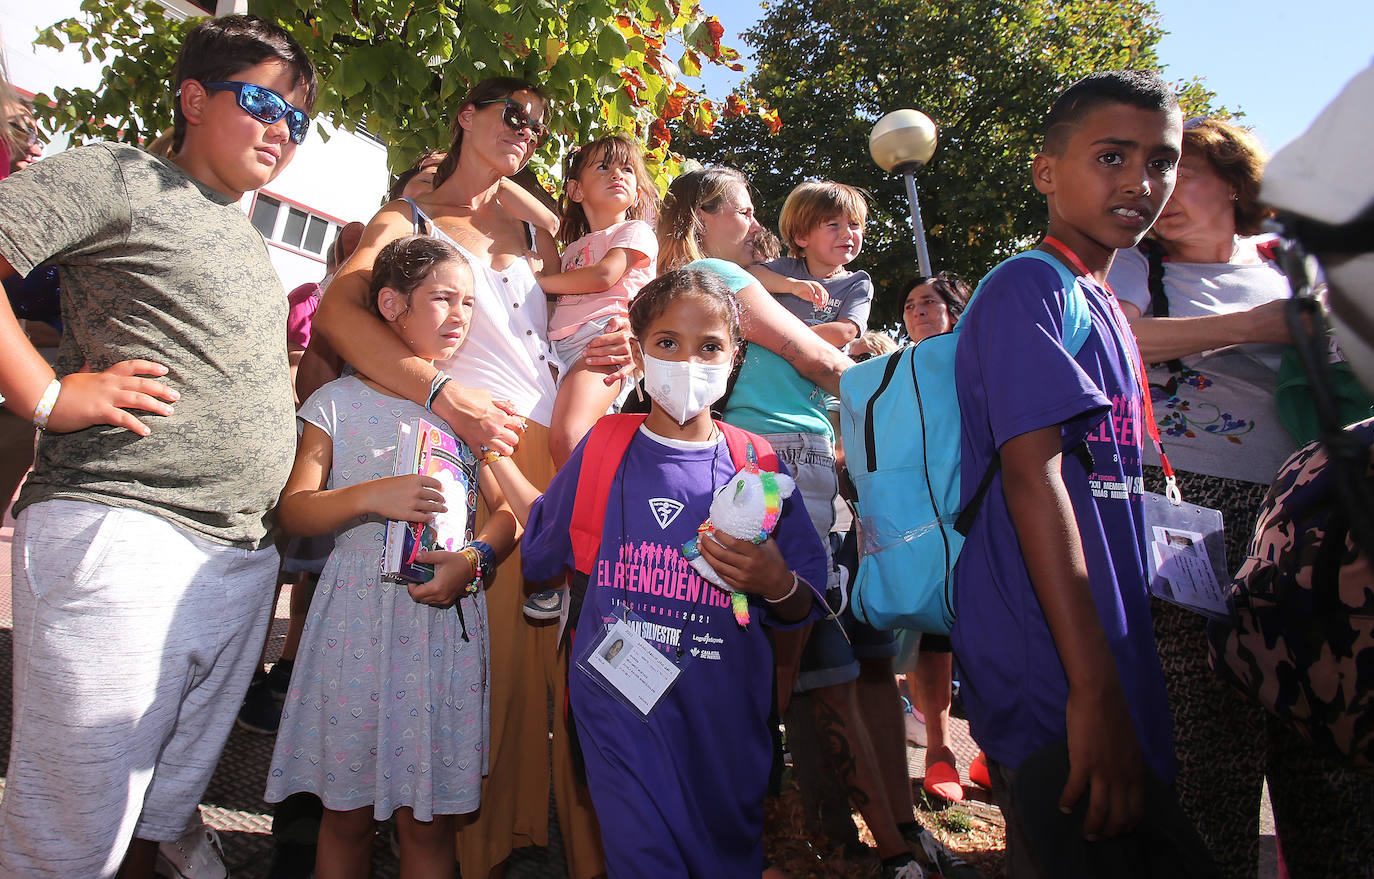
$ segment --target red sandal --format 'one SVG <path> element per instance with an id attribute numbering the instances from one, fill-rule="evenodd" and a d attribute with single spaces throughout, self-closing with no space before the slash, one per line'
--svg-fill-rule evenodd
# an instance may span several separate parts
<path id="1" fill-rule="evenodd" d="M 956 768 L 952 763 L 941 761 L 928 765 L 922 785 L 924 791 L 928 794 L 948 802 L 961 802 L 964 797 L 963 788 Z"/>

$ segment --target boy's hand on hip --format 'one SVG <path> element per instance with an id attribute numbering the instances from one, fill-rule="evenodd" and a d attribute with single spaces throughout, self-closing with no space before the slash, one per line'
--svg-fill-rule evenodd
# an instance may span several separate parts
<path id="1" fill-rule="evenodd" d="M 1090 798 L 1084 824 L 1084 837 L 1090 840 L 1115 837 L 1136 827 L 1144 815 L 1144 760 L 1127 704 L 1118 682 L 1104 688 L 1071 687 L 1066 712 L 1070 767 L 1068 780 L 1060 798 L 1060 809 L 1068 813 L 1086 792 Z"/>
<path id="2" fill-rule="evenodd" d="M 48 420 L 47 431 L 65 433 L 97 425 L 109 425 L 127 429 L 140 436 L 149 436 L 150 428 L 127 410 L 139 410 L 169 417 L 174 411 L 168 403 L 179 400 L 178 392 L 153 379 L 139 376 L 164 376 L 168 371 L 166 366 L 146 360 L 130 360 L 120 362 L 100 372 L 83 371 L 61 378 L 62 387 Z"/>
<path id="3" fill-rule="evenodd" d="M 792 588 L 793 576 L 783 559 L 775 541 L 770 537 L 759 545 L 716 530 L 701 537 L 698 543 L 701 553 L 725 582 L 738 591 L 757 594 L 765 598 L 780 598 Z"/>

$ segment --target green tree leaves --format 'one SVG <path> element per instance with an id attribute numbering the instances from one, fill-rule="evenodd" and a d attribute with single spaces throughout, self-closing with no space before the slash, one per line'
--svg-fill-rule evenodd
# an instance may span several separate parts
<path id="1" fill-rule="evenodd" d="M 760 99 L 781 117 L 781 131 L 770 137 L 767 117 L 750 114 L 722 120 L 711 139 L 695 137 L 679 124 L 684 154 L 699 161 L 732 164 L 752 177 L 761 214 L 775 219 L 789 191 L 802 180 L 826 177 L 867 189 L 872 198 L 864 251 L 855 264 L 872 272 L 878 287 L 873 326 L 894 325 L 900 320 L 900 281 L 918 272 L 903 181 L 881 171 L 868 156 L 868 135 L 877 119 L 893 110 L 913 106 L 938 124 L 940 142 L 931 162 L 916 176 L 934 269 L 954 271 L 973 283 L 998 261 L 1033 240 L 1046 223 L 1044 200 L 1031 187 L 1028 165 L 1038 147 L 1040 123 L 1056 95 L 1071 82 L 1095 70 L 1159 67 L 1154 48 L 1164 34 L 1155 7 L 1146 0 L 866 0 L 860 9 L 850 0 L 771 0 L 760 23 L 745 38 L 755 49 L 756 71 L 746 86 L 751 101 Z M 1194 80 L 1181 88 L 1187 113 L 1206 111 L 1214 96 Z"/>
<path id="2" fill-rule="evenodd" d="M 448 145 L 450 121 L 469 85 L 492 75 L 520 76 L 540 84 L 550 97 L 553 138 L 534 162 L 557 175 L 558 158 L 568 147 L 612 130 L 624 130 L 653 145 L 650 167 L 663 187 L 677 170 L 680 160 L 666 140 L 665 111 L 689 114 L 701 131 L 713 126 L 719 111 L 683 80 L 700 72 L 700 65 L 683 71 L 673 59 L 694 46 L 711 63 L 732 64 L 739 54 L 720 45 L 721 25 L 702 11 L 697 0 L 399 0 L 253 0 L 250 11 L 284 26 L 301 44 L 320 70 L 321 86 L 316 110 L 344 128 L 364 129 L 387 142 L 392 169 L 403 169 L 423 150 Z M 58 88 L 38 100 L 37 114 L 45 128 L 69 132 L 77 143 L 98 138 L 143 143 L 171 125 L 174 87 L 168 81 L 185 32 L 196 23 L 168 19 L 162 6 L 150 0 L 83 0 L 79 16 L 56 23 L 39 34 L 36 42 L 58 49 L 76 45 L 87 59 L 111 59 L 100 86 L 94 90 Z"/>

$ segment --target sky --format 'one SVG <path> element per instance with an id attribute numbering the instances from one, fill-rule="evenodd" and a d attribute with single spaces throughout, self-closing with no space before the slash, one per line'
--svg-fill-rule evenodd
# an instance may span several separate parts
<path id="1" fill-rule="evenodd" d="M 1374 60 L 1374 2 L 1367 0 L 1178 0 L 1155 0 L 1163 29 L 1169 32 L 1157 48 L 1167 78 L 1174 81 L 1201 76 L 1222 105 L 1245 112 L 1242 122 L 1251 127 L 1269 150 L 1276 150 L 1301 133 L 1348 80 Z M 748 47 L 740 34 L 757 20 L 764 9 L 758 0 L 702 0 L 703 9 L 719 16 L 726 31 L 724 42 L 745 53 L 746 68 L 752 68 Z M 724 97 L 736 83 L 748 76 L 707 65 L 705 81 L 707 94 L 714 98 Z"/>

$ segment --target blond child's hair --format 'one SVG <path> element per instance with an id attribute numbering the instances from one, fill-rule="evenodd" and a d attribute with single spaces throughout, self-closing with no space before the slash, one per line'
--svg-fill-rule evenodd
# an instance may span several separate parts
<path id="1" fill-rule="evenodd" d="M 828 180 L 806 182 L 794 188 L 785 201 L 779 220 L 780 233 L 790 255 L 796 258 L 804 258 L 804 249 L 797 242 L 798 236 L 804 236 L 817 226 L 835 216 L 842 214 L 852 221 L 862 224 L 866 222 L 868 207 L 864 191 L 854 187 Z"/>

